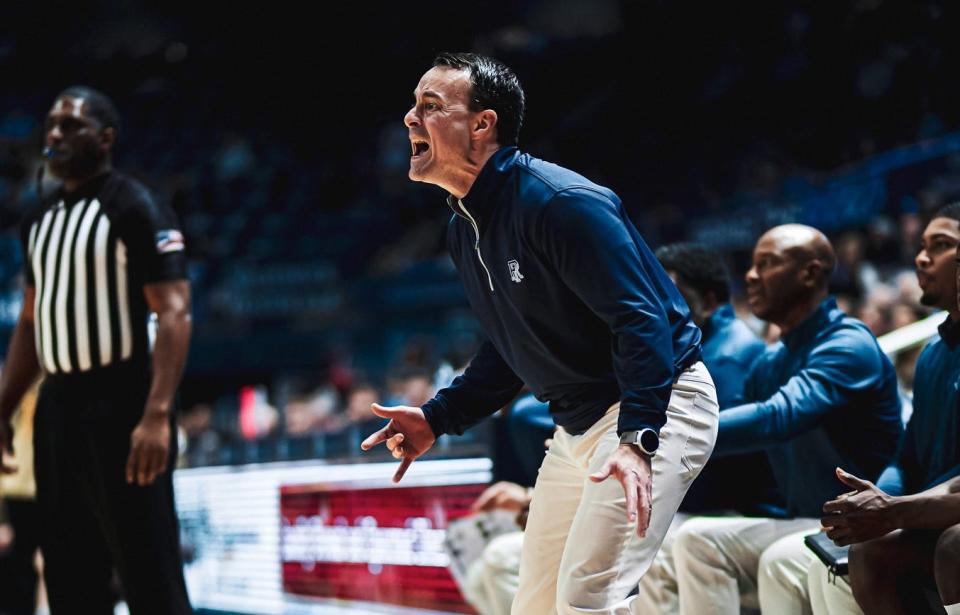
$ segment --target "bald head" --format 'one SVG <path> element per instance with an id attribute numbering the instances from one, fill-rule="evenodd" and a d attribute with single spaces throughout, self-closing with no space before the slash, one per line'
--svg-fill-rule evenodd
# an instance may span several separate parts
<path id="1" fill-rule="evenodd" d="M 777 252 L 802 264 L 812 261 L 820 261 L 820 282 L 825 288 L 829 281 L 829 277 L 835 266 L 836 258 L 832 244 L 826 236 L 819 230 L 809 226 L 798 224 L 786 224 L 772 228 L 762 235 L 757 244 L 758 249 L 762 243 L 773 252 Z"/>
<path id="2" fill-rule="evenodd" d="M 832 245 L 823 233 L 812 227 L 796 224 L 788 224 L 775 227 L 763 234 L 755 246 L 752 266 L 746 276 L 748 302 L 757 317 L 774 323 L 786 330 L 810 314 L 826 296 L 830 277 L 836 260 Z"/>

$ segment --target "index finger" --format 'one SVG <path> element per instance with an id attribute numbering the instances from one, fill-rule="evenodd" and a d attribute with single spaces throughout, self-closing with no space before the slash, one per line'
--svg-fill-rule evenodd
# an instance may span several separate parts
<path id="1" fill-rule="evenodd" d="M 649 526 L 652 509 L 652 494 L 649 489 L 644 487 L 642 484 L 638 484 L 637 490 L 639 494 L 639 498 L 637 506 L 638 510 L 637 532 L 639 537 L 644 537 Z"/>
<path id="2" fill-rule="evenodd" d="M 361 442 L 361 450 L 368 450 L 376 445 L 386 441 L 388 438 L 388 430 L 390 426 L 390 422 L 388 424 L 376 432 L 373 433 Z"/>
<path id="3" fill-rule="evenodd" d="M 635 476 L 632 472 L 628 471 L 623 474 L 621 481 L 624 491 L 626 499 L 627 515 L 628 519 L 631 523 L 637 520 L 637 510 L 638 488 L 637 480 Z"/>
<path id="4" fill-rule="evenodd" d="M 400 481 L 411 464 L 415 458 L 409 457 L 404 457 L 399 466 L 393 478 L 393 482 L 400 482 Z"/>

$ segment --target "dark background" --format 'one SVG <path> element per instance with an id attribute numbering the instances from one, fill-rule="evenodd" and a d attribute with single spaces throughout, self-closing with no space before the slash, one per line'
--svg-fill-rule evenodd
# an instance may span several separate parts
<path id="1" fill-rule="evenodd" d="M 959 7 L 949 1 L 887 1 L 729 3 L 598 1 L 259 3 L 171 2 L 5 3 L 0 10 L 0 224 L 0 341 L 8 335 L 19 309 L 21 255 L 15 231 L 21 212 L 35 196 L 41 121 L 56 94 L 67 85 L 84 82 L 112 95 L 124 118 L 116 166 L 139 177 L 179 213 L 187 238 L 194 292 L 195 333 L 183 393 L 185 406 L 227 399 L 223 416 L 236 412 L 236 390 L 245 385 L 262 384 L 276 407 L 301 393 L 330 389 L 341 406 L 361 381 L 389 390 L 391 379 L 462 366 L 480 338 L 442 244 L 447 213 L 441 190 L 406 180 L 409 146 L 402 120 L 420 76 L 441 50 L 469 50 L 492 54 L 516 69 L 529 101 L 520 147 L 615 189 L 650 245 L 693 238 L 722 248 L 738 281 L 758 232 L 775 222 L 795 220 L 816 224 L 837 239 L 851 232 L 864 239 L 865 255 L 884 274 L 909 269 L 920 216 L 960 195 Z M 869 308 L 865 294 L 853 288 L 850 306 Z"/>

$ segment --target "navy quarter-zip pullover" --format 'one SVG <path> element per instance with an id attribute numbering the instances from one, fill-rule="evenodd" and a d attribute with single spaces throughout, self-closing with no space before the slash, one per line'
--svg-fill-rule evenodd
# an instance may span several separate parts
<path id="1" fill-rule="evenodd" d="M 766 450 L 777 482 L 786 499 L 785 516 L 820 517 L 822 505 L 848 489 L 835 478 L 834 469 L 840 467 L 868 480 L 874 481 L 895 455 L 902 430 L 901 409 L 894 366 L 881 350 L 874 336 L 864 324 L 839 310 L 833 298 L 827 298 L 806 320 L 783 336 L 781 342 L 769 349 L 753 364 L 745 386 L 745 404 L 722 411 L 714 456 Z"/>
<path id="2" fill-rule="evenodd" d="M 489 159 L 464 199 L 447 198 L 454 213 L 448 228 L 448 245 L 473 311 L 489 338 L 463 374 L 422 408 L 435 434 L 458 434 L 508 403 L 525 383 L 540 400 L 549 402 L 553 420 L 572 435 L 586 431 L 614 402 L 621 401 L 618 432 L 648 428 L 659 430 L 664 423 L 672 386 L 679 374 L 700 359 L 700 334 L 681 295 L 627 216 L 617 195 L 569 170 L 520 152 L 516 147 L 504 147 Z"/>

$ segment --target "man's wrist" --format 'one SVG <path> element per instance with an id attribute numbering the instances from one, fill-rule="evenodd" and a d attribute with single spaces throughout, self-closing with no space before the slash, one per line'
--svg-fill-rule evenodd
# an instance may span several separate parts
<path id="1" fill-rule="evenodd" d="M 171 412 L 171 408 L 170 404 L 148 404 L 145 408 L 144 413 L 144 417 L 153 418 L 161 418 L 165 419 L 170 417 Z"/>
<path id="2" fill-rule="evenodd" d="M 887 507 L 886 516 L 890 522 L 896 529 L 907 528 L 915 506 L 916 500 L 915 496 L 909 495 L 907 496 L 895 496 L 891 497 Z"/>
<path id="3" fill-rule="evenodd" d="M 644 427 L 638 430 L 631 430 L 622 432 L 619 437 L 619 441 L 622 446 L 627 444 L 634 445 L 641 451 L 650 456 L 654 455 L 659 447 L 659 436 L 654 429 L 648 427 Z"/>
<path id="4" fill-rule="evenodd" d="M 639 446 L 635 444 L 625 443 L 621 443 L 619 446 L 638 456 L 639 456 L 648 461 L 652 459 L 651 455 L 642 450 Z"/>

